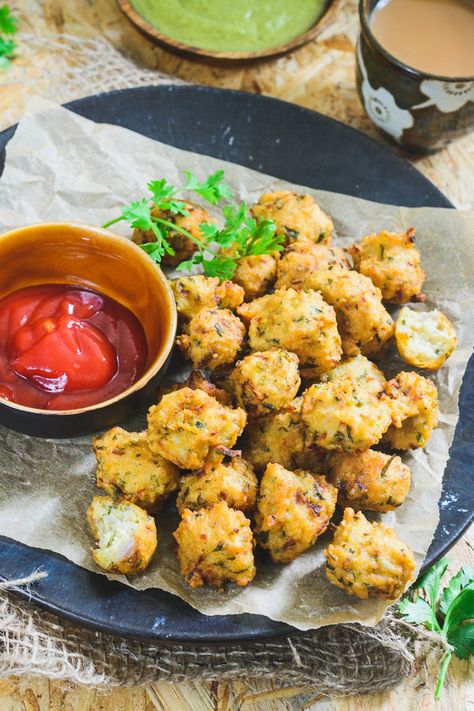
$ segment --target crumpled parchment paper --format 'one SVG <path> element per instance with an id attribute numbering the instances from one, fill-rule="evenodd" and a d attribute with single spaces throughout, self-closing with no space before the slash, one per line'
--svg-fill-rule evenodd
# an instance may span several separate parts
<path id="1" fill-rule="evenodd" d="M 122 204 L 144 196 L 147 180 L 162 177 L 180 184 L 183 170 L 190 169 L 201 179 L 221 167 L 238 196 L 251 202 L 265 191 L 286 187 L 311 193 L 336 222 L 336 243 L 347 244 L 376 229 L 403 230 L 414 224 L 426 274 L 427 303 L 419 308 L 441 308 L 455 324 L 460 342 L 456 352 L 439 372 L 431 376 L 440 390 L 441 420 L 425 451 L 417 450 L 404 456 L 414 475 L 409 497 L 399 510 L 383 515 L 384 522 L 396 528 L 403 540 L 413 548 L 419 568 L 424 558 L 437 524 L 441 481 L 458 416 L 458 395 L 462 377 L 474 343 L 474 213 L 443 209 L 412 209 L 382 205 L 341 195 L 294 186 L 243 167 L 170 147 L 120 127 L 96 124 L 54 104 L 35 99 L 7 147 L 6 167 L 0 182 L 0 232 L 37 221 L 70 220 L 99 225 L 117 215 Z M 66 441 L 34 439 L 0 427 L 0 533 L 28 545 L 58 552 L 85 568 L 100 573 L 90 554 L 91 543 L 84 513 L 96 491 L 94 480 L 95 462 L 88 437 Z M 340 622 L 357 621 L 366 625 L 376 625 L 388 604 L 381 600 L 361 601 L 330 585 L 324 574 L 324 549 L 331 537 L 327 533 L 315 547 L 287 566 L 273 565 L 262 551 L 256 551 L 257 575 L 253 583 L 243 590 L 231 586 L 223 595 L 208 587 L 192 591 L 180 576 L 171 533 L 179 521 L 173 505 L 157 519 L 159 546 L 153 562 L 143 575 L 128 580 L 123 576 L 108 576 L 139 589 L 156 587 L 177 595 L 205 614 L 257 613 L 305 629 Z M 388 377 L 406 367 L 394 354 L 383 366 Z M 125 424 L 129 429 L 142 427 L 146 421 L 144 411 Z"/>

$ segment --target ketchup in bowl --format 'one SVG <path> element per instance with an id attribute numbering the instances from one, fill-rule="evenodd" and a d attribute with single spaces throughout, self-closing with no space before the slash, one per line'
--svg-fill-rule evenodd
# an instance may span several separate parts
<path id="1" fill-rule="evenodd" d="M 74 410 L 108 400 L 124 391 L 140 378 L 145 369 L 148 355 L 144 330 L 136 316 L 129 310 L 111 298 L 88 289 L 66 285 L 45 285 L 24 288 L 0 299 L 0 398 L 26 406 L 52 410 Z"/>

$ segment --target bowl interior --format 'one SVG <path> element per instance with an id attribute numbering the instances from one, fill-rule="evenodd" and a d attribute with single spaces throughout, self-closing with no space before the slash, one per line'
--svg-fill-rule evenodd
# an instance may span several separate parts
<path id="1" fill-rule="evenodd" d="M 68 223 L 50 223 L 21 228 L 0 236 L 0 298 L 25 287 L 44 284 L 63 284 L 80 285 L 97 291 L 114 299 L 134 313 L 143 326 L 147 340 L 148 356 L 146 372 L 130 389 L 136 389 L 158 371 L 171 351 L 176 327 L 176 312 L 173 295 L 166 279 L 162 272 L 142 250 L 130 241 L 100 228 Z"/>

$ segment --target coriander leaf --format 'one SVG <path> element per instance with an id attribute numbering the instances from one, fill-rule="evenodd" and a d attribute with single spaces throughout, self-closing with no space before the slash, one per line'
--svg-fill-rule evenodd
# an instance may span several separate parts
<path id="1" fill-rule="evenodd" d="M 419 596 L 415 601 L 412 601 L 407 598 L 402 599 L 399 604 L 399 611 L 406 619 L 406 621 L 415 624 L 422 624 L 431 630 L 439 628 L 437 622 L 434 612 L 429 603 Z"/>
<path id="2" fill-rule="evenodd" d="M 152 193 L 152 199 L 154 203 L 158 203 L 163 200 L 171 198 L 176 192 L 173 186 L 165 179 L 158 180 L 153 180 L 148 182 L 147 185 L 148 190 Z"/>
<path id="3" fill-rule="evenodd" d="M 213 174 L 209 175 L 205 181 L 199 182 L 192 172 L 185 171 L 187 182 L 185 189 L 195 192 L 208 202 L 214 205 L 218 204 L 223 199 L 231 199 L 232 193 L 229 185 L 224 182 L 224 170 L 218 170 Z"/>
<path id="4" fill-rule="evenodd" d="M 460 592 L 469 585 L 474 582 L 474 570 L 469 564 L 461 568 L 456 575 L 453 576 L 446 587 L 442 591 L 440 598 L 439 611 L 445 616 L 451 604 Z"/>
<path id="5" fill-rule="evenodd" d="M 16 34 L 18 27 L 18 20 L 12 15 L 10 7 L 8 5 L 4 5 L 0 7 L 0 32 L 7 35 Z"/>
<path id="6" fill-rule="evenodd" d="M 469 622 L 450 629 L 448 636 L 448 641 L 454 648 L 455 655 L 461 659 L 467 659 L 470 655 L 474 655 L 474 622 Z"/>
<path id="7" fill-rule="evenodd" d="M 205 276 L 212 277 L 217 277 L 223 281 L 230 279 L 233 275 L 237 266 L 235 259 L 224 257 L 215 256 L 213 259 L 204 261 L 203 266 Z"/>
<path id="8" fill-rule="evenodd" d="M 210 242 L 215 241 L 216 237 L 219 233 L 219 229 L 215 223 L 209 223 L 205 222 L 200 224 L 199 230 L 203 238 L 206 242 Z"/>
<path id="9" fill-rule="evenodd" d="M 196 262 L 192 259 L 191 260 L 187 260 L 180 263 L 176 268 L 177 271 L 191 271 L 194 266 L 195 266 Z"/>
<path id="10" fill-rule="evenodd" d="M 263 220 L 258 225 L 253 236 L 247 252 L 250 255 L 260 255 L 283 250 L 283 244 L 285 240 L 285 235 L 275 235 L 276 227 L 274 221 Z"/>
<path id="11" fill-rule="evenodd" d="M 422 575 L 412 586 L 413 589 L 421 589 L 426 592 L 427 595 L 432 608 L 435 609 L 442 576 L 443 576 L 447 568 L 449 562 L 448 558 L 444 557 L 439 560 Z"/>
<path id="12" fill-rule="evenodd" d="M 131 203 L 122 210 L 122 215 L 124 219 L 128 221 L 133 228 L 137 228 L 145 231 L 151 229 L 152 225 L 151 215 L 149 201 L 144 198 L 142 199 Z"/>
<path id="13" fill-rule="evenodd" d="M 8 58 L 12 58 L 17 46 L 14 40 L 10 39 L 6 39 L 0 36 L 0 57 Z"/>
<path id="14" fill-rule="evenodd" d="M 451 604 L 445 618 L 442 631 L 449 643 L 453 645 L 456 655 L 462 658 L 466 658 L 470 654 L 474 654 L 474 644 L 473 628 L 474 624 L 470 621 L 474 619 L 474 583 L 468 587 L 461 591 Z"/>

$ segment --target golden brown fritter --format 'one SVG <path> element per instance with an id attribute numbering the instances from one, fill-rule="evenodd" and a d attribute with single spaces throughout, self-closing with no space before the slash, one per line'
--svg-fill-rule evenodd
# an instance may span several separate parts
<path id="1" fill-rule="evenodd" d="M 245 334 L 245 327 L 240 319 L 227 309 L 211 308 L 204 308 L 193 317 L 187 326 L 185 333 L 177 337 L 176 342 L 185 357 L 191 360 L 194 368 L 201 368 L 214 369 L 221 366 L 234 363 L 242 346 Z"/>
<path id="2" fill-rule="evenodd" d="M 296 291 L 292 289 L 279 289 L 275 293 L 267 295 L 239 307 L 238 314 L 246 321 L 250 322 L 249 331 L 249 342 L 252 350 L 262 351 L 274 348 L 280 348 L 293 352 L 298 356 L 301 366 L 309 365 L 318 373 L 329 370 L 339 362 L 341 355 L 341 342 L 337 327 L 334 309 L 326 303 L 317 291 Z"/>
<path id="3" fill-rule="evenodd" d="M 223 309 L 228 309 L 231 311 L 235 311 L 242 302 L 244 301 L 245 295 L 244 289 L 238 284 L 233 281 L 228 280 L 220 283 L 216 290 L 216 293 L 219 307 Z"/>
<path id="4" fill-rule="evenodd" d="M 150 449 L 183 469 L 200 469 L 208 463 L 219 462 L 234 444 L 246 425 L 246 414 L 241 408 L 233 409 L 222 405 L 203 391 L 185 387 L 164 396 L 158 404 L 150 408 L 148 415 L 148 436 Z"/>
<path id="5" fill-rule="evenodd" d="M 256 573 L 253 554 L 254 542 L 250 522 L 242 512 L 230 508 L 222 501 L 209 508 L 193 512 L 187 509 L 183 511 L 182 519 L 174 535 L 178 545 L 178 558 L 182 575 L 192 588 L 200 587 L 206 583 L 213 585 L 222 592 L 226 583 L 231 582 L 244 587 L 252 581 Z"/>
<path id="6" fill-rule="evenodd" d="M 329 581 L 349 594 L 364 599 L 371 597 L 393 600 L 399 597 L 413 578 L 415 563 L 413 554 L 409 547 L 401 541 L 397 533 L 389 527 L 381 523 L 370 523 L 360 511 L 356 513 L 350 508 L 345 508 L 343 519 L 335 531 L 333 542 L 326 548 L 326 573 Z"/>
<path id="7" fill-rule="evenodd" d="M 315 271 L 336 266 L 346 270 L 350 267 L 346 256 L 342 249 L 322 244 L 316 244 L 307 240 L 296 240 L 288 246 L 282 254 L 277 266 L 277 275 L 276 288 L 291 287 L 297 290 L 304 288 L 309 276 Z"/>
<path id="8" fill-rule="evenodd" d="M 150 450 L 146 432 L 128 432 L 119 427 L 115 427 L 93 440 L 93 447 L 98 463 L 96 475 L 97 486 L 103 489 L 111 496 L 118 495 L 152 513 L 158 511 L 169 494 L 178 488 L 180 472 L 172 463 Z"/>
<path id="9" fill-rule="evenodd" d="M 429 312 L 418 312 L 406 306 L 401 309 L 396 322 L 395 335 L 397 346 L 401 357 L 408 363 L 414 366 L 431 370 L 438 370 L 454 351 L 457 345 L 457 336 L 453 325 L 443 313 L 437 310 Z"/>
<path id="10" fill-rule="evenodd" d="M 108 572 L 126 575 L 135 575 L 144 571 L 148 565 L 156 549 L 157 543 L 157 537 L 155 521 L 145 510 L 126 500 L 114 501 L 110 496 L 95 496 L 87 512 L 87 519 L 97 546 L 92 552 L 93 558 L 98 565 Z"/>
<path id="11" fill-rule="evenodd" d="M 391 410 L 392 425 L 385 434 L 384 439 L 392 448 L 403 450 L 425 447 L 431 436 L 433 429 L 437 426 L 439 414 L 437 389 L 431 381 L 414 372 L 401 372 L 393 379 L 387 382 L 385 389 L 386 399 Z"/>
<path id="12" fill-rule="evenodd" d="M 193 511 L 203 508 L 207 508 L 221 501 L 225 501 L 229 507 L 247 513 L 254 508 L 258 490 L 258 482 L 251 464 L 240 457 L 233 457 L 226 463 L 221 463 L 210 465 L 195 473 L 182 478 L 180 489 L 177 500 L 177 507 L 180 514 L 186 509 Z"/>
<path id="13" fill-rule="evenodd" d="M 286 407 L 290 404 L 297 394 L 301 382 L 298 371 L 298 357 L 293 353 L 279 349 L 254 352 L 238 362 L 230 377 L 234 394 L 238 405 L 254 416 L 263 416 Z"/>
<path id="14" fill-rule="evenodd" d="M 287 190 L 283 190 L 262 195 L 257 202 L 252 206 L 251 211 L 254 218 L 258 220 L 273 220 L 276 225 L 276 234 L 285 236 L 288 242 L 298 239 L 306 239 L 316 243 L 329 243 L 333 232 L 333 223 L 330 217 L 323 212 L 312 196 L 299 194 Z"/>
<path id="15" fill-rule="evenodd" d="M 383 512 L 394 510 L 403 503 L 410 489 L 411 475 L 410 468 L 402 462 L 399 456 L 392 456 L 369 449 L 368 450 L 351 454 L 335 453 L 330 459 L 328 479 L 339 490 L 338 499 L 339 505 L 343 507 L 350 506 L 356 510 L 369 510 Z"/>
<path id="16" fill-rule="evenodd" d="M 378 396 L 383 393 L 386 382 L 383 372 L 371 361 L 366 357 L 362 355 L 357 356 L 345 359 L 336 367 L 321 376 L 321 382 L 333 381 L 345 377 L 350 377 L 362 386 L 370 393 Z"/>
<path id="17" fill-rule="evenodd" d="M 247 257 L 244 257 L 239 260 L 237 268 L 232 277 L 232 281 L 241 286 L 245 293 L 245 300 L 250 301 L 266 294 L 272 286 L 276 278 L 278 257 L 278 252 L 270 254 L 255 255 Z"/>
<path id="18" fill-rule="evenodd" d="M 280 563 L 289 563 L 313 545 L 317 539 L 327 528 L 336 506 L 337 490 L 327 482 L 324 476 L 302 470 L 290 471 L 275 463 L 270 463 L 266 469 L 261 482 L 255 519 L 257 540 L 262 547 L 269 550 L 273 561 Z"/>
<path id="19" fill-rule="evenodd" d="M 181 321 L 189 321 L 203 309 L 221 307 L 233 310 L 243 301 L 244 292 L 238 285 L 228 281 L 220 283 L 218 277 L 206 277 L 202 275 L 180 277 L 169 282 L 176 300 L 178 315 Z"/>
<path id="20" fill-rule="evenodd" d="M 319 289 L 325 301 L 333 306 L 336 313 L 339 332 L 341 336 L 343 350 L 346 355 L 355 355 L 360 352 L 366 355 L 375 354 L 381 351 L 394 334 L 394 322 L 382 303 L 382 296 L 380 290 L 374 286 L 369 278 L 357 272 L 337 267 L 322 269 L 312 273 L 305 282 L 304 288 Z"/>
<path id="21" fill-rule="evenodd" d="M 371 234 L 363 238 L 359 244 L 354 245 L 348 250 L 354 259 L 355 267 L 360 273 L 368 277 L 381 291 L 385 301 L 401 304 L 413 300 L 424 300 L 421 290 L 426 275 L 421 267 L 421 260 L 419 251 L 415 246 L 415 228 L 410 228 L 404 233 L 393 233 L 385 231 Z"/>
<path id="22" fill-rule="evenodd" d="M 245 430 L 242 443 L 243 456 L 252 463 L 258 473 L 262 473 L 269 463 L 277 463 L 288 469 L 305 468 L 320 472 L 326 453 L 316 448 L 307 448 L 305 440 L 306 427 L 300 414 L 302 399 L 298 397 L 283 411 L 250 422 Z"/>
<path id="23" fill-rule="evenodd" d="M 203 237 L 200 231 L 201 224 L 208 222 L 214 222 L 207 211 L 200 206 L 191 202 L 184 201 L 187 215 L 180 214 L 176 215 L 169 211 L 166 211 L 155 208 L 152 211 L 152 215 L 171 222 L 178 227 L 191 233 L 194 237 L 202 242 Z M 170 266 L 175 266 L 192 256 L 196 249 L 195 243 L 177 230 L 172 230 L 167 234 L 167 239 L 176 254 L 172 255 L 164 254 L 162 264 Z M 156 237 L 151 230 L 145 231 L 136 228 L 133 232 L 132 238 L 135 243 L 139 244 L 156 241 Z"/>
<path id="24" fill-rule="evenodd" d="M 203 374 L 198 370 L 193 370 L 185 381 L 181 383 L 175 382 L 167 386 L 160 389 L 160 398 L 164 395 L 186 387 L 195 390 L 200 389 L 216 399 L 221 405 L 232 406 L 232 399 L 230 394 L 224 390 L 219 388 L 213 383 L 205 378 Z"/>
<path id="25" fill-rule="evenodd" d="M 349 366 L 345 364 L 326 375 L 323 382 L 311 385 L 303 394 L 302 417 L 307 426 L 308 442 L 324 449 L 349 452 L 367 449 L 378 442 L 391 424 L 391 411 L 381 392 L 382 388 L 376 366 L 369 366 L 358 375 L 364 359 L 360 357 L 356 362 L 356 367 L 349 362 Z"/>

